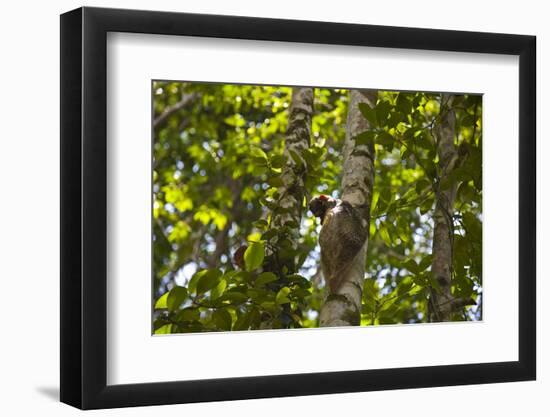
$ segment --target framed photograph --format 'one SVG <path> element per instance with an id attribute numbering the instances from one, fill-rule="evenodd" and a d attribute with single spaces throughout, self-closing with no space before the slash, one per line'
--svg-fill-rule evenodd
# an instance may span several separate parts
<path id="1" fill-rule="evenodd" d="M 83 7 L 61 15 L 61 402 L 87 409 L 533 380 L 536 374 L 535 259 L 536 250 L 535 37 L 531 36 Z"/>

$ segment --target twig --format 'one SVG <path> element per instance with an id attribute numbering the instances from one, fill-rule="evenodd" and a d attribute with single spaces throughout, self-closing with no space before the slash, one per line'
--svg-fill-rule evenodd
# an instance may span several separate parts
<path id="1" fill-rule="evenodd" d="M 191 93 L 189 94 L 184 94 L 180 101 L 171 106 L 166 107 L 164 111 L 160 115 L 154 119 L 153 123 L 153 127 L 156 129 L 161 125 L 172 115 L 178 111 L 189 105 L 190 103 L 196 99 L 198 95 L 195 93 Z"/>

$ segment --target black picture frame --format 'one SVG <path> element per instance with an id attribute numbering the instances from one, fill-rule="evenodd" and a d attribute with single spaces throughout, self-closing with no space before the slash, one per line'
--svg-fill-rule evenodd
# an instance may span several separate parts
<path id="1" fill-rule="evenodd" d="M 82 409 L 104 408 L 351 392 L 533 380 L 536 376 L 536 110 L 536 38 L 532 36 L 302 21 L 95 8 L 84 7 L 61 15 L 61 370 L 61 401 Z M 108 32 L 121 32 L 329 44 L 515 55 L 519 57 L 519 294 L 519 361 L 505 362 L 265 376 L 107 386 L 107 304 L 107 187 L 106 38 Z"/>

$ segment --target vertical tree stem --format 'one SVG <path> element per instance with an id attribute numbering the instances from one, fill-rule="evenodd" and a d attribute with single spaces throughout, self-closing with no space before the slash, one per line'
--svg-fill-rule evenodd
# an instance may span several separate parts
<path id="1" fill-rule="evenodd" d="M 289 109 L 288 124 L 286 135 L 284 154 L 286 162 L 282 169 L 281 177 L 282 183 L 278 191 L 280 196 L 277 207 L 271 212 L 271 227 L 279 229 L 288 225 L 288 233 L 283 234 L 294 251 L 280 251 L 272 252 L 268 250 L 271 266 L 264 266 L 265 269 L 280 273 L 296 273 L 298 269 L 296 251 L 298 249 L 300 224 L 303 210 L 303 204 L 306 191 L 305 182 L 307 172 L 303 152 L 310 147 L 311 138 L 311 126 L 313 111 L 314 92 L 312 88 L 293 88 L 292 97 Z M 282 307 L 281 323 L 283 327 L 288 327 L 292 321 L 291 316 L 291 308 L 289 303 L 284 303 Z M 269 327 L 273 324 L 269 323 L 262 326 Z"/>
<path id="2" fill-rule="evenodd" d="M 290 221 L 300 225 L 305 193 L 305 161 L 302 157 L 302 153 L 310 146 L 311 128 L 311 123 L 313 112 L 313 88 L 294 88 L 292 92 L 292 101 L 290 106 L 284 154 L 286 161 L 281 177 L 284 184 L 278 189 L 281 196 L 278 204 L 280 211 L 275 210 L 272 214 L 272 226 L 281 227 Z M 293 232 L 290 237 L 293 247 L 297 248 L 299 233 L 299 227 L 293 228 Z M 302 165 L 298 164 L 293 158 L 292 154 L 302 158 Z"/>
<path id="3" fill-rule="evenodd" d="M 437 145 L 439 180 L 436 186 L 436 205 L 433 219 L 434 223 L 432 250 L 432 275 L 435 281 L 435 288 L 432 287 L 429 306 L 429 320 L 433 322 L 448 321 L 452 320 L 454 301 L 451 291 L 453 239 L 454 232 L 453 223 L 453 209 L 457 188 L 456 182 L 449 177 L 457 165 L 458 153 L 454 143 L 456 118 L 452 103 L 454 96 L 443 94 L 441 99 L 440 120 L 434 127 L 434 133 Z"/>
<path id="4" fill-rule="evenodd" d="M 343 152 L 342 200 L 347 201 L 361 213 L 364 227 L 369 231 L 370 217 L 370 209 L 372 198 L 374 179 L 374 145 L 358 144 L 354 137 L 370 128 L 369 123 L 359 110 L 358 103 L 365 103 L 373 108 L 376 104 L 378 91 L 352 90 L 350 94 L 350 100 L 347 121 L 346 135 Z M 362 291 L 365 272 L 366 255 L 368 243 L 368 236 L 364 246 L 355 258 L 352 266 L 343 278 L 337 294 L 329 295 L 321 308 L 320 317 L 320 327 L 359 325 L 360 321 Z"/>

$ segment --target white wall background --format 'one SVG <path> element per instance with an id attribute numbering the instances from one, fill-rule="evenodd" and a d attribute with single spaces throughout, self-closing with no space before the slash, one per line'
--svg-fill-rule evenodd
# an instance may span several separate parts
<path id="1" fill-rule="evenodd" d="M 59 14 L 82 5 L 78 1 L 61 0 L 54 3 L 34 1 L 5 2 L 0 15 L 0 80 L 0 176 L 2 195 L 0 207 L 0 276 L 3 280 L 0 314 L 2 329 L 0 353 L 0 412 L 4 415 L 76 415 L 78 411 L 58 402 L 59 278 Z M 550 249 L 550 219 L 539 214 L 550 211 L 550 193 L 546 185 L 550 179 L 550 164 L 542 166 L 550 147 L 542 138 L 550 132 L 542 117 L 547 111 L 550 85 L 541 75 L 548 72 L 550 55 L 550 34 L 544 2 L 532 0 L 514 1 L 480 1 L 464 0 L 446 5 L 439 1 L 412 2 L 407 0 L 394 0 L 390 2 L 314 1 L 283 0 L 264 2 L 249 0 L 207 0 L 188 2 L 173 0 L 146 1 L 142 0 L 104 1 L 89 0 L 85 5 L 236 15 L 242 15 L 482 31 L 534 34 L 538 36 L 538 191 L 539 195 L 538 256 L 538 381 L 532 382 L 290 398 L 98 411 L 94 415 L 125 415 L 132 416 L 197 414 L 203 416 L 264 416 L 309 413 L 321 416 L 348 411 L 368 415 L 447 416 L 484 415 L 545 415 L 549 414 L 550 368 L 547 354 L 550 346 L 550 303 L 544 303 L 544 294 L 550 293 L 545 256 Z"/>

